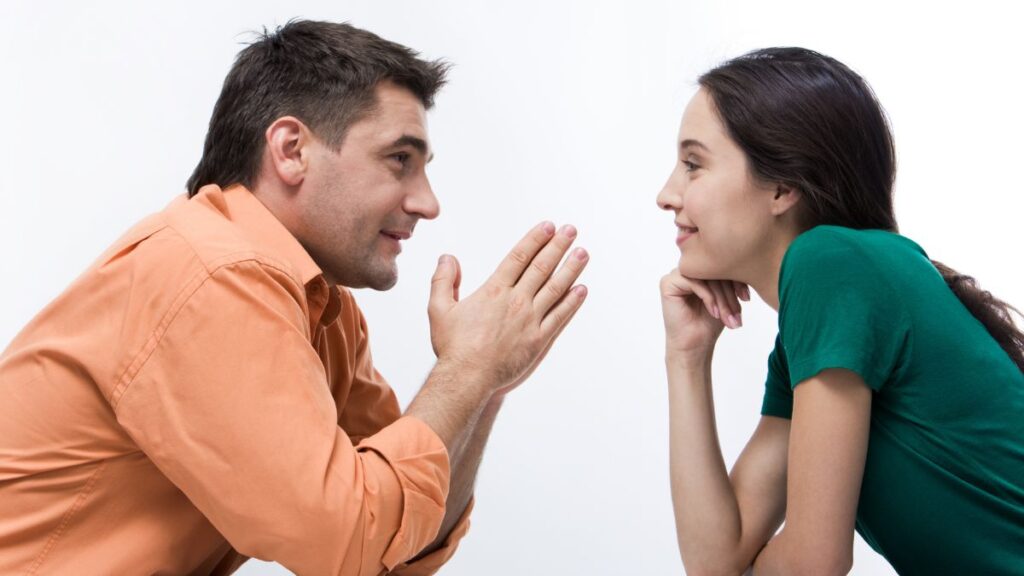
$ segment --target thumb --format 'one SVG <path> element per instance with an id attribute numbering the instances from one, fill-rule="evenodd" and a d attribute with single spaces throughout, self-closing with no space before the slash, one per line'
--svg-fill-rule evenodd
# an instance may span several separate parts
<path id="1" fill-rule="evenodd" d="M 431 292 L 428 306 L 431 312 L 446 312 L 457 300 L 458 287 L 461 280 L 461 274 L 458 262 L 453 256 L 445 254 L 440 257 L 434 274 L 431 280 Z"/>
<path id="2" fill-rule="evenodd" d="M 453 298 L 455 302 L 458 302 L 460 298 L 459 294 L 459 290 L 462 278 L 461 273 L 461 265 L 455 256 L 449 255 L 451 260 L 454 265 L 456 273 L 452 286 L 453 290 Z"/>

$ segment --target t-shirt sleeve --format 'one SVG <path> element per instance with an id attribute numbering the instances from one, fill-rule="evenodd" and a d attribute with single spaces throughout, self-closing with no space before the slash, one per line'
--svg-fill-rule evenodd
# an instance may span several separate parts
<path id="1" fill-rule="evenodd" d="M 761 415 L 790 419 L 792 414 L 793 394 L 790 384 L 784 349 L 781 340 L 781 336 L 777 336 L 774 349 L 769 356 L 768 365 L 768 372 L 761 411 Z"/>
<path id="2" fill-rule="evenodd" d="M 909 340 L 910 324 L 902 294 L 895 290 L 868 248 L 841 230 L 826 227 L 814 229 L 798 237 L 787 252 L 781 271 L 779 320 L 781 341 L 792 387 L 829 368 L 843 368 L 857 373 L 872 390 L 880 391 L 899 368 L 904 358 Z"/>

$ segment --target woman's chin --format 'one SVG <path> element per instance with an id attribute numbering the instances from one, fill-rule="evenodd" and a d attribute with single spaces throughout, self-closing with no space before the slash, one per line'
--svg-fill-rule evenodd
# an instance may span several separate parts
<path id="1" fill-rule="evenodd" d="M 725 276 L 724 271 L 715 269 L 713 267 L 702 265 L 698 262 L 695 262 L 693 258 L 684 255 L 680 257 L 677 267 L 680 273 L 684 277 L 696 280 L 722 280 Z"/>
<path id="2" fill-rule="evenodd" d="M 704 267 L 698 265 L 690 258 L 683 254 L 678 261 L 677 267 L 681 275 L 687 278 L 704 280 L 709 278 Z"/>

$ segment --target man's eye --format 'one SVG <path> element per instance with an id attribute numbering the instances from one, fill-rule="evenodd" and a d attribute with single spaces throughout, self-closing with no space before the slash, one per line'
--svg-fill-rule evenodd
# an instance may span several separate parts
<path id="1" fill-rule="evenodd" d="M 399 162 L 403 166 L 409 161 L 410 155 L 404 152 L 400 152 L 392 155 L 391 157 Z"/>

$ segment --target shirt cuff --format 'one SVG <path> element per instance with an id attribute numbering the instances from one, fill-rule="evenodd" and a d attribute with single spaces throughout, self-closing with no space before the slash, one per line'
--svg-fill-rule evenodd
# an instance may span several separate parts
<path id="1" fill-rule="evenodd" d="M 445 516 L 450 477 L 450 465 L 447 451 L 442 441 L 432 429 L 421 420 L 405 415 L 370 437 L 363 440 L 357 447 L 358 451 L 373 450 L 387 462 L 397 479 L 401 490 L 402 508 L 400 524 L 397 532 L 381 558 L 382 564 L 389 570 L 414 556 L 435 539 Z"/>
<path id="2" fill-rule="evenodd" d="M 441 546 L 430 553 L 414 561 L 397 565 L 390 572 L 390 576 L 428 576 L 433 574 L 453 556 L 458 547 L 459 543 L 468 531 L 470 526 L 470 514 L 474 506 L 475 498 L 471 498 L 462 515 Z"/>

